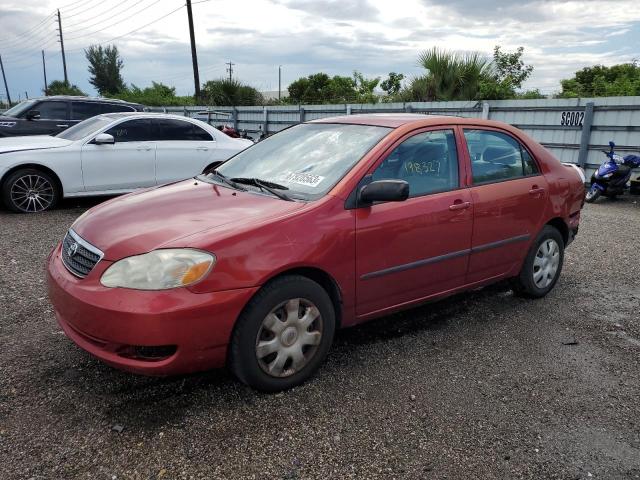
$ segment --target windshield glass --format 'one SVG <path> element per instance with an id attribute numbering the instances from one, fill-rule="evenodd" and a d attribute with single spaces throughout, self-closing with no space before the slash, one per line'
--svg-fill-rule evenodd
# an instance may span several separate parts
<path id="1" fill-rule="evenodd" d="M 310 199 L 318 198 L 327 192 L 375 145 L 390 132 L 390 128 L 375 126 L 339 124 L 302 124 L 290 128 L 270 137 L 240 153 L 221 166 L 218 171 L 228 178 L 256 178 L 262 181 L 275 183 L 288 188 L 287 195 L 295 198 Z"/>
<path id="2" fill-rule="evenodd" d="M 28 100 L 24 101 L 4 112 L 2 115 L 15 117 L 19 117 L 23 113 L 24 113 L 33 107 L 37 100 Z"/>
<path id="3" fill-rule="evenodd" d="M 101 116 L 96 116 L 83 121 L 56 135 L 59 138 L 74 141 L 79 140 L 93 133 L 110 124 L 114 120 L 109 118 Z"/>

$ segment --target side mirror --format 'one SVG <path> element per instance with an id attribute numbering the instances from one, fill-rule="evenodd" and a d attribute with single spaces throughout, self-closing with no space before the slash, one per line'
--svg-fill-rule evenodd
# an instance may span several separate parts
<path id="1" fill-rule="evenodd" d="M 374 181 L 361 188 L 359 196 L 359 202 L 366 204 L 370 204 L 374 202 L 396 202 L 406 200 L 409 196 L 409 184 L 403 180 L 392 180 L 384 180 Z"/>
<path id="2" fill-rule="evenodd" d="M 37 110 L 30 110 L 28 111 L 27 111 L 25 116 L 26 120 L 36 120 L 41 118 L 41 115 L 39 111 Z"/>
<path id="3" fill-rule="evenodd" d="M 95 137 L 93 142 L 98 145 L 110 144 L 114 144 L 115 140 L 113 136 L 109 134 L 104 133 L 100 133 L 102 134 L 99 134 Z"/>

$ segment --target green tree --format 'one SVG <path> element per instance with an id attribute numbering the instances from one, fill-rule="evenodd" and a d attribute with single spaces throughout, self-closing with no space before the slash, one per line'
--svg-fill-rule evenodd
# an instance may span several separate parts
<path id="1" fill-rule="evenodd" d="M 50 95 L 65 95 L 86 96 L 86 93 L 81 90 L 77 86 L 64 81 L 58 80 L 53 80 L 47 87 L 47 91 L 42 93 Z"/>
<path id="2" fill-rule="evenodd" d="M 387 79 L 381 83 L 381 87 L 388 95 L 392 96 L 396 95 L 400 91 L 402 87 L 402 83 L 401 83 L 404 78 L 404 74 L 399 74 L 395 72 L 390 72 Z"/>
<path id="3" fill-rule="evenodd" d="M 329 77 L 326 73 L 319 72 L 299 79 L 291 83 L 288 88 L 290 101 L 294 103 L 305 104 L 344 103 L 353 102 L 357 100 L 356 82 L 353 78 L 342 76 Z"/>
<path id="4" fill-rule="evenodd" d="M 615 65 L 608 67 L 601 65 L 597 65 L 590 67 L 586 67 L 576 72 L 573 78 L 567 79 L 561 81 L 562 90 L 559 96 L 564 98 L 577 97 L 622 96 L 633 96 L 640 95 L 640 66 L 637 60 L 629 63 Z"/>
<path id="5" fill-rule="evenodd" d="M 242 106 L 261 105 L 265 102 L 262 95 L 258 90 L 235 79 L 208 80 L 202 87 L 202 97 L 208 105 L 227 106 Z"/>
<path id="6" fill-rule="evenodd" d="M 111 95 L 119 93 L 126 89 L 121 73 L 124 64 L 115 45 L 106 47 L 91 45 L 89 48 L 84 50 L 86 59 L 89 63 L 88 69 L 91 76 L 89 81 L 96 89 L 100 95 Z"/>
<path id="7" fill-rule="evenodd" d="M 520 47 L 514 52 L 503 52 L 500 46 L 495 46 L 493 55 L 492 68 L 484 75 L 479 88 L 478 99 L 504 99 L 521 98 L 521 94 L 516 91 L 521 88 L 523 83 L 529 78 L 533 71 L 534 67 L 530 65 L 526 65 L 522 58 L 524 52 L 524 48 Z M 535 91 L 530 91 L 527 98 L 538 98 Z"/>
<path id="8" fill-rule="evenodd" d="M 151 86 L 143 89 L 133 84 L 128 88 L 113 96 L 116 98 L 149 106 L 170 106 L 193 105 L 194 101 L 193 96 L 176 96 L 175 87 L 171 87 L 159 82 L 154 81 Z"/>
<path id="9" fill-rule="evenodd" d="M 357 94 L 357 101 L 361 103 L 376 103 L 378 100 L 378 96 L 373 92 L 380 82 L 380 77 L 369 79 L 363 76 L 363 74 L 357 71 L 354 71 L 353 78 L 354 87 Z"/>
<path id="10" fill-rule="evenodd" d="M 419 57 L 419 63 L 427 71 L 426 75 L 413 79 L 404 96 L 414 101 L 435 101 L 468 100 L 476 98 L 482 79 L 491 72 L 492 68 L 490 61 L 477 52 L 468 53 L 452 52 L 435 47 L 430 50 L 421 53 Z"/>

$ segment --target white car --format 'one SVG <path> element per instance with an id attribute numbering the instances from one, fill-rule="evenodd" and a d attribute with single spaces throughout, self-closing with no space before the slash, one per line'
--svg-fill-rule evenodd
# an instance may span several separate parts
<path id="1" fill-rule="evenodd" d="M 55 136 L 32 136 L 0 138 L 0 186 L 3 201 L 8 209 L 18 212 L 37 212 L 52 208 L 60 198 L 101 195 L 114 195 L 192 177 L 202 173 L 253 144 L 250 140 L 232 138 L 201 121 L 174 115 L 147 113 L 111 113 L 90 118 Z"/>

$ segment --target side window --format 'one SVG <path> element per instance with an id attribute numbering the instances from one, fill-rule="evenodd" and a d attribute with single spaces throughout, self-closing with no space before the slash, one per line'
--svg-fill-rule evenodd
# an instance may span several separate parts
<path id="1" fill-rule="evenodd" d="M 105 132 L 113 136 L 116 142 L 131 142 L 154 141 L 156 138 L 155 131 L 155 127 L 150 119 L 136 119 L 123 122 L 111 128 Z"/>
<path id="2" fill-rule="evenodd" d="M 201 128 L 189 122 L 172 119 L 158 120 L 161 128 L 161 140 L 168 140 L 191 141 L 212 141 L 212 136 Z"/>
<path id="3" fill-rule="evenodd" d="M 72 102 L 71 105 L 72 110 L 71 115 L 71 120 L 84 120 L 103 113 L 102 110 L 101 105 L 97 103 L 83 102 Z"/>
<path id="4" fill-rule="evenodd" d="M 68 103 L 61 101 L 44 101 L 37 104 L 33 109 L 39 111 L 42 120 L 68 120 Z"/>
<path id="5" fill-rule="evenodd" d="M 456 189 L 459 185 L 458 162 L 455 139 L 453 130 L 440 130 L 421 133 L 408 138 L 393 150 L 383 161 L 373 173 L 373 180 L 390 179 L 400 179 L 409 182 L 409 196 L 413 197 Z"/>
<path id="6" fill-rule="evenodd" d="M 134 108 L 127 105 L 111 104 L 106 103 L 104 104 L 100 104 L 101 113 L 107 113 L 128 112 L 132 112 L 136 110 Z"/>
<path id="7" fill-rule="evenodd" d="M 539 173 L 536 163 L 525 148 L 515 139 L 509 135 L 499 132 L 487 130 L 469 130 L 465 129 L 464 134 L 471 159 L 473 178 L 474 184 L 494 182 L 518 178 Z"/>

